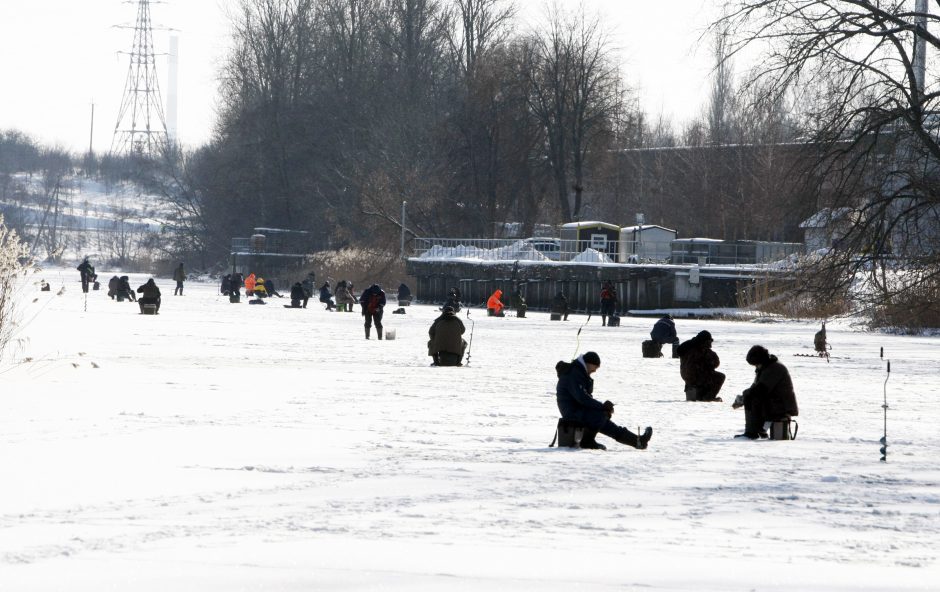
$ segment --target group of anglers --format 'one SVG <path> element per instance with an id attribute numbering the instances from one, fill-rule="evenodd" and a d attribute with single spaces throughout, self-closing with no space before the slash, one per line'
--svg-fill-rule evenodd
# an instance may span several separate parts
<path id="1" fill-rule="evenodd" d="M 580 448 L 604 448 L 594 440 L 597 433 L 605 434 L 620 443 L 641 449 L 646 448 L 653 430 L 648 426 L 643 434 L 635 434 L 611 421 L 614 407 L 610 401 L 600 402 L 593 398 L 593 380 L 591 376 L 600 366 L 600 357 L 594 352 L 588 352 L 570 363 L 560 362 L 555 366 L 559 379 L 556 389 L 557 404 L 563 420 L 584 426 Z M 799 412 L 792 381 L 787 368 L 763 346 L 755 345 L 749 349 L 745 359 L 756 370 L 753 384 L 734 399 L 732 409 L 745 408 L 745 427 L 743 432 L 734 437 L 753 440 L 770 437 L 766 428 L 767 423 L 796 417 Z M 650 333 L 652 341 L 660 345 L 673 345 L 674 357 L 680 358 L 680 374 L 685 384 L 686 400 L 720 402 L 719 392 L 725 381 L 725 374 L 717 371 L 721 361 L 712 349 L 713 337 L 708 331 L 701 331 L 692 339 L 679 343 L 672 316 L 666 315 L 657 321 Z"/>
<path id="2" fill-rule="evenodd" d="M 601 366 L 597 352 L 588 352 L 569 362 L 560 361 L 556 365 L 556 401 L 563 420 L 584 426 L 580 448 L 605 449 L 596 439 L 598 432 L 620 443 L 639 449 L 646 449 L 654 431 L 648 426 L 641 435 L 612 422 L 614 404 L 610 401 L 601 402 L 593 397 L 594 381 L 592 376 Z M 780 418 L 798 416 L 798 408 L 791 378 L 785 366 L 762 345 L 754 345 L 747 353 L 745 361 L 756 369 L 754 383 L 734 400 L 733 409 L 745 408 L 745 431 L 734 437 L 752 439 L 767 438 L 766 423 Z M 657 321 L 650 333 L 651 341 L 644 344 L 644 355 L 648 357 L 647 343 L 673 346 L 673 357 L 678 357 L 687 400 L 722 402 L 718 395 L 725 381 L 725 375 L 717 370 L 721 361 L 712 349 L 713 339 L 709 331 L 702 331 L 692 338 L 680 344 L 672 316 L 666 315 Z M 460 366 L 466 352 L 465 326 L 456 313 L 461 309 L 461 294 L 457 288 L 451 288 L 442 311 L 429 328 L 428 354 L 436 366 Z M 373 324 L 379 341 L 383 338 L 382 319 L 387 302 L 385 293 L 379 284 L 373 284 L 356 299 L 351 282 L 344 280 L 337 284 L 336 294 L 331 293 L 329 280 L 320 287 L 319 301 L 329 310 L 351 311 L 357 301 L 364 319 L 365 338 L 369 340 Z M 243 284 L 247 295 L 262 301 L 269 296 L 280 296 L 272 281 L 250 274 L 244 280 L 239 272 L 222 277 L 221 291 L 237 302 Z M 143 313 L 145 304 L 153 304 L 159 313 L 161 293 L 153 278 L 137 288 L 139 299 L 131 289 L 128 276 L 113 276 L 108 284 L 108 295 L 113 299 L 139 302 Z M 305 308 L 313 293 L 315 274 L 311 271 L 306 278 L 291 287 L 291 308 Z M 614 315 L 616 292 L 608 282 L 601 292 L 602 322 L 605 326 Z M 84 293 L 92 283 L 97 288 L 97 275 L 87 256 L 78 267 Z M 568 320 L 569 309 L 566 296 L 560 291 L 554 298 L 551 309 L 552 318 Z M 502 290 L 496 289 L 487 301 L 488 315 L 503 316 Z M 185 272 L 181 262 L 174 272 L 175 295 L 182 295 Z M 404 283 L 398 289 L 398 303 L 411 303 L 411 291 Z M 815 338 L 815 350 L 825 352 L 825 325 Z M 518 291 L 514 296 L 516 309 L 524 314 L 525 300 Z"/>
<path id="3" fill-rule="evenodd" d="M 119 276 L 115 275 L 108 281 L 108 296 L 113 300 L 120 302 L 125 300 L 138 303 L 141 313 L 145 312 L 148 306 L 152 304 L 154 314 L 159 314 L 161 302 L 161 292 L 152 277 L 134 291 L 131 287 L 129 281 L 129 276 Z M 88 293 L 90 287 L 95 290 L 99 289 L 99 285 L 94 267 L 86 256 L 77 267 L 82 285 L 83 293 Z M 182 295 L 183 281 L 186 278 L 182 262 L 174 271 L 174 277 L 177 281 L 177 286 L 175 294 Z M 139 299 L 135 294 L 140 294 Z"/>
<path id="4" fill-rule="evenodd" d="M 654 431 L 649 426 L 639 435 L 613 422 L 614 404 L 610 401 L 601 402 L 593 397 L 594 381 L 592 376 L 600 367 L 600 356 L 595 352 L 588 352 L 570 362 L 559 361 L 557 365 L 556 402 L 563 421 L 583 427 L 580 448 L 605 449 L 604 445 L 595 441 L 598 433 L 608 436 L 619 443 L 639 449 L 646 449 Z M 754 440 L 769 437 L 766 427 L 768 422 L 797 416 L 799 412 L 791 378 L 785 366 L 762 345 L 754 345 L 747 353 L 745 362 L 754 367 L 755 377 L 751 386 L 735 398 L 733 409 L 744 407 L 745 430 L 734 437 Z M 713 339 L 709 331 L 701 331 L 693 338 L 680 343 L 672 316 L 667 314 L 657 321 L 650 333 L 652 344 L 673 346 L 673 357 L 680 358 L 680 374 L 684 382 L 687 400 L 722 402 L 718 394 L 725 382 L 725 375 L 717 370 L 721 362 L 712 348 Z M 452 288 L 439 316 L 434 321 L 429 330 L 428 353 L 435 366 L 461 366 L 468 343 L 463 337 L 467 328 L 456 314 L 461 308 L 459 290 Z M 554 299 L 551 313 L 566 320 L 569 313 L 567 299 L 560 291 Z M 500 316 L 502 291 L 496 290 L 486 303 L 490 316 Z M 602 322 L 606 325 L 613 312 L 608 303 Z M 603 295 L 609 301 L 617 295 L 608 293 Z"/>

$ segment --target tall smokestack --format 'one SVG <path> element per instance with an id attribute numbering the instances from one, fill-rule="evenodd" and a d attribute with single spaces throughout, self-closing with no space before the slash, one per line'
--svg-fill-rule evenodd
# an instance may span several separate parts
<path id="1" fill-rule="evenodd" d="M 171 143 L 178 143 L 178 127 L 177 123 L 178 111 L 178 102 L 177 98 L 178 88 L 178 63 L 179 41 L 178 36 L 171 35 L 169 39 L 169 51 L 168 70 L 166 123 L 168 136 Z"/>

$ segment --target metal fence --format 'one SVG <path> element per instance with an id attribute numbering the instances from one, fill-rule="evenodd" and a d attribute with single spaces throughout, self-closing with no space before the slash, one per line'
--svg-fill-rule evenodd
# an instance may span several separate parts
<path id="1" fill-rule="evenodd" d="M 666 242 L 644 241 L 606 241 L 601 245 L 585 240 L 539 239 L 501 239 L 415 238 L 413 256 L 431 259 L 471 259 L 489 261 L 553 261 L 566 262 L 575 261 L 595 263 L 704 265 L 727 266 L 764 265 L 783 260 L 803 252 L 803 244 L 759 241 L 732 241 L 681 239 Z"/>

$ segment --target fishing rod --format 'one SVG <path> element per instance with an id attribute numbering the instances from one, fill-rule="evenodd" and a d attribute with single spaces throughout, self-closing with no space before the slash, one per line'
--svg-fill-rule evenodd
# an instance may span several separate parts
<path id="1" fill-rule="evenodd" d="M 880 440 L 881 446 L 880 450 L 881 456 L 880 461 L 886 462 L 888 445 L 887 444 L 887 411 L 889 407 L 887 401 L 887 393 L 886 388 L 888 380 L 890 377 L 890 360 L 887 360 L 887 372 L 883 388 L 884 390 L 883 408 L 884 420 L 883 435 Z M 880 356 L 883 359 L 884 350 L 882 346 Z"/>
<path id="2" fill-rule="evenodd" d="M 576 349 L 571 359 L 575 359 L 580 348 L 580 335 L 583 329 L 589 321 L 592 315 L 591 311 L 589 309 L 587 318 L 580 328 L 578 330 L 576 336 Z"/>
<path id="3" fill-rule="evenodd" d="M 470 306 L 467 307 L 466 317 L 471 323 L 471 330 L 470 339 L 468 344 L 467 351 L 466 365 L 469 366 L 470 364 L 473 335 L 475 324 L 474 320 L 470 318 Z"/>

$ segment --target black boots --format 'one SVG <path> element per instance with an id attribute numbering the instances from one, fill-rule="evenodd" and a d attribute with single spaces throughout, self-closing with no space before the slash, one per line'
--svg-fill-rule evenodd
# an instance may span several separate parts
<path id="1" fill-rule="evenodd" d="M 634 447 L 638 449 L 646 449 L 651 438 L 653 431 L 651 427 L 647 427 L 644 431 L 642 435 L 635 435 L 624 428 L 624 434 L 617 438 L 617 441 L 622 444 Z"/>
<path id="2" fill-rule="evenodd" d="M 381 340 L 383 339 L 383 329 L 379 327 L 377 327 L 376 330 L 378 339 Z"/>
<path id="3" fill-rule="evenodd" d="M 367 326 L 365 326 L 365 337 L 366 339 L 370 339 L 370 337 L 371 327 Z"/>

